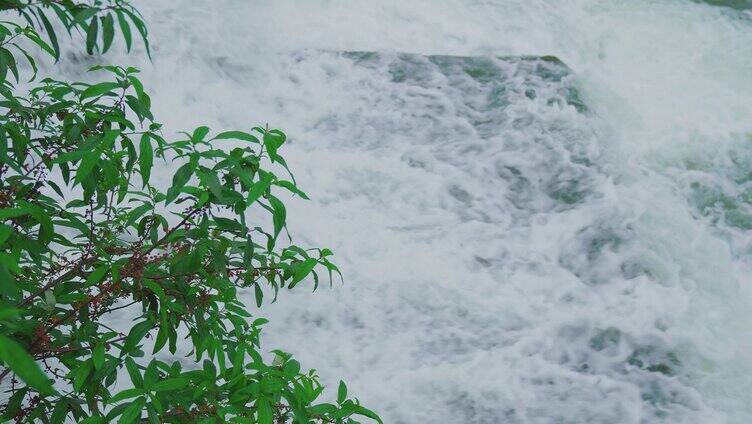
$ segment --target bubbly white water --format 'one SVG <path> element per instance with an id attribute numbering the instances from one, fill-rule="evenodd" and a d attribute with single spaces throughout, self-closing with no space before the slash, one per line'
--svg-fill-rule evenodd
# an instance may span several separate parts
<path id="1" fill-rule="evenodd" d="M 290 229 L 297 241 L 334 248 L 346 282 L 310 295 L 302 285 L 259 313 L 270 318 L 264 347 L 285 349 L 319 372 L 330 389 L 342 377 L 357 396 L 390 423 L 752 423 L 752 208 L 752 21 L 747 12 L 679 0 L 433 0 L 182 1 L 138 3 L 150 26 L 155 62 L 149 63 L 138 53 L 106 56 L 109 62 L 140 67 L 153 96 L 155 115 L 175 131 L 206 123 L 216 129 L 246 128 L 265 121 L 288 132 L 287 159 L 312 202 L 290 199 Z M 511 55 L 556 55 L 572 69 L 565 77 L 543 78 L 530 62 L 490 58 Z M 427 54 L 485 57 L 482 68 L 492 74 L 471 75 L 458 64 L 426 59 Z M 341 51 L 381 51 L 373 61 L 358 61 Z M 575 89 L 588 108 L 583 112 L 563 100 Z"/>

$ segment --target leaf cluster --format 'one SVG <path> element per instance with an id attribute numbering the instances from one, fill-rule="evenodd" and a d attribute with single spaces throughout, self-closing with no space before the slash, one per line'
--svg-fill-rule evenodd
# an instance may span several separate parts
<path id="1" fill-rule="evenodd" d="M 132 47 L 134 32 L 138 33 L 144 42 L 147 54 L 151 56 L 147 28 L 141 14 L 126 1 L 120 0 L 91 0 L 83 2 L 75 2 L 71 0 L 0 0 L 0 11 L 16 12 L 21 19 L 14 21 L 0 20 L 0 80 L 7 84 L 6 79 L 9 71 L 15 80 L 19 81 L 19 57 L 25 58 L 33 70 L 32 81 L 37 73 L 37 67 L 33 52 L 29 52 L 30 47 L 38 48 L 56 60 L 60 60 L 60 50 L 55 21 L 70 35 L 77 31 L 85 38 L 86 49 L 89 54 L 105 53 L 112 47 L 118 27 L 129 52 Z"/>
<path id="2" fill-rule="evenodd" d="M 206 126 L 168 138 L 151 112 L 151 100 L 133 67 L 97 66 L 91 70 L 108 76 L 103 82 L 91 84 L 44 79 L 31 90 L 20 95 L 8 79 L 7 70 L 18 80 L 16 66 L 4 61 L 0 98 L 0 383 L 10 378 L 10 389 L 0 419 L 18 422 L 150 423 L 355 423 L 357 415 L 380 422 L 379 416 L 347 396 L 346 384 L 340 383 L 336 403 L 321 403 L 322 388 L 315 371 L 305 371 L 289 354 L 276 350 L 270 362 L 261 348 L 260 331 L 267 320 L 255 316 L 240 299 L 240 293 L 253 293 L 257 309 L 284 290 L 312 280 L 314 291 L 322 275 L 340 274 L 329 249 L 293 245 L 286 230 L 287 214 L 282 195 L 308 198 L 297 184 L 280 152 L 287 138 L 282 131 L 265 127 L 214 133 Z M 112 43 L 112 16 L 127 16 L 146 40 L 145 26 L 125 1 L 80 5 L 65 1 L 0 1 L 0 8 L 39 18 L 46 29 L 42 9 L 56 11 L 67 28 L 86 28 L 89 51 L 106 51 Z M 53 56 L 60 57 L 56 41 L 43 42 L 32 25 L 24 28 L 3 22 Z M 123 316 L 134 318 L 128 328 L 117 328 Z M 102 24 L 101 49 L 95 39 Z M 0 43 L 12 43 L 13 32 Z M 166 169 L 177 169 L 165 179 Z"/>

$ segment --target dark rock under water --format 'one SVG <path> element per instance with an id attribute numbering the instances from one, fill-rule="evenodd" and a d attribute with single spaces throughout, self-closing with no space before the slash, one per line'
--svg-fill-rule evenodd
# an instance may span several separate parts
<path id="1" fill-rule="evenodd" d="M 752 0 L 699 0 L 700 2 L 709 4 L 715 6 L 725 7 L 730 8 L 736 10 L 752 10 Z"/>
<path id="2" fill-rule="evenodd" d="M 403 53 L 399 53 L 390 59 L 389 71 L 393 82 L 403 82 L 409 80 L 418 81 L 426 72 L 426 61 L 438 67 L 442 74 L 447 76 L 459 74 L 465 74 L 481 84 L 494 84 L 500 87 L 494 95 L 498 96 L 494 99 L 495 105 L 502 106 L 507 104 L 503 87 L 508 81 L 508 74 L 500 67 L 498 62 L 515 65 L 519 67 L 518 75 L 527 75 L 538 78 L 551 83 L 561 83 L 563 78 L 572 75 L 572 71 L 565 63 L 555 56 L 498 56 L 494 57 L 480 56 L 422 55 Z M 384 55 L 374 52 L 351 51 L 342 54 L 362 65 L 375 65 L 384 59 Z M 567 104 L 574 106 L 579 112 L 586 112 L 587 108 L 578 91 L 573 85 L 567 85 L 564 98 Z M 537 95 L 533 88 L 524 93 L 531 99 Z"/>

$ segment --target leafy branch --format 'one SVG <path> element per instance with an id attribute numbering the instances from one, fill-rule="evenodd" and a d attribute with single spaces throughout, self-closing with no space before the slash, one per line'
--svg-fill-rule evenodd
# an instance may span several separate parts
<path id="1" fill-rule="evenodd" d="M 0 383 L 10 376 L 11 386 L 0 419 L 20 422 L 62 423 L 69 419 L 84 423 L 183 422 L 290 423 L 355 423 L 358 415 L 381 423 L 379 416 L 347 396 L 347 387 L 340 382 L 336 404 L 319 402 L 323 389 L 314 370 L 306 371 L 289 354 L 276 350 L 272 361 L 265 360 L 259 336 L 266 320 L 255 316 L 239 298 L 242 292 L 252 291 L 257 309 L 283 291 L 311 282 L 315 291 L 322 275 L 340 274 L 329 249 L 293 245 L 286 228 L 287 212 L 281 196 L 308 197 L 298 186 L 280 152 L 287 138 L 282 131 L 261 125 L 247 130 L 213 133 L 202 126 L 171 141 L 151 112 L 151 100 L 133 67 L 97 66 L 91 70 L 108 74 L 107 80 L 95 84 L 71 83 L 46 78 L 21 96 L 6 76 L 20 80 L 13 52 L 24 54 L 37 74 L 34 59 L 17 40 L 26 40 L 57 59 L 60 53 L 54 30 L 44 12 L 53 11 L 67 31 L 85 31 L 89 53 L 106 52 L 112 43 L 116 17 L 129 49 L 131 23 L 146 41 L 147 33 L 139 14 L 122 0 L 88 2 L 0 0 L 0 10 L 18 12 L 29 25 L 0 21 L 0 282 Z M 178 336 L 186 338 L 193 363 L 184 370 L 180 360 L 162 361 L 178 356 Z M 169 180 L 152 175 L 160 162 L 178 167 Z M 127 331 L 113 328 L 114 315 L 135 317 Z M 130 378 L 125 390 L 113 392 L 123 368 Z M 38 28 L 46 30 L 48 42 L 39 37 Z M 278 177 L 281 169 L 290 177 Z"/>

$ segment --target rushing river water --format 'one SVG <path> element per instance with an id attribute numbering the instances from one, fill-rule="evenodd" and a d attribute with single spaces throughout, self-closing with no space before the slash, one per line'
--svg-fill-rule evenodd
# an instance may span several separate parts
<path id="1" fill-rule="evenodd" d="M 289 133 L 288 162 L 313 201 L 290 200 L 291 231 L 297 241 L 334 248 L 346 282 L 310 295 L 303 285 L 260 313 L 270 319 L 264 347 L 289 350 L 307 366 L 316 368 L 331 390 L 342 377 L 362 401 L 392 423 L 752 423 L 752 16 L 749 1 L 595 0 L 396 0 L 183 1 L 139 2 L 151 28 L 154 62 L 149 64 L 140 53 L 108 55 L 107 61 L 140 66 L 158 118 L 175 131 L 204 123 L 218 129 L 245 128 L 264 121 Z M 68 76 L 86 67 L 82 63 L 66 68 Z"/>

